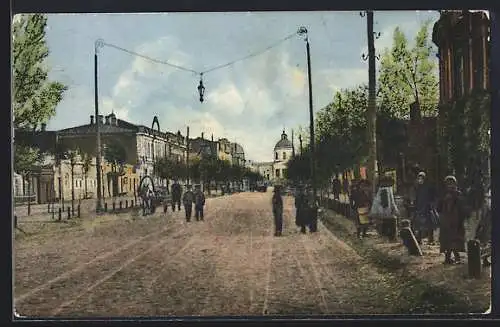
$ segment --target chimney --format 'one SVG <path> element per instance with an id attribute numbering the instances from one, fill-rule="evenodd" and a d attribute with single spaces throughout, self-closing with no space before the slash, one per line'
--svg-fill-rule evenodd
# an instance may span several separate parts
<path id="1" fill-rule="evenodd" d="M 46 131 L 46 123 L 42 123 L 41 126 L 41 131 L 44 132 Z"/>
<path id="2" fill-rule="evenodd" d="M 93 125 L 94 123 L 94 115 L 91 115 L 90 118 L 90 124 Z"/>
<path id="3" fill-rule="evenodd" d="M 107 116 L 105 118 L 105 124 L 108 125 L 110 124 L 110 118 L 111 117 Z"/>

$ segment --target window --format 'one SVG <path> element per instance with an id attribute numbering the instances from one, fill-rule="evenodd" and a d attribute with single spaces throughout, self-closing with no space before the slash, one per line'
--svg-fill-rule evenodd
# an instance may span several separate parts
<path id="1" fill-rule="evenodd" d="M 282 156 L 284 161 L 285 159 L 286 161 L 287 155 L 286 157 L 286 152 L 283 152 Z"/>
<path id="2" fill-rule="evenodd" d="M 287 178 L 287 169 L 283 169 L 282 172 L 283 177 L 286 178 Z"/>
<path id="3" fill-rule="evenodd" d="M 275 173 L 276 178 L 280 178 L 280 171 L 281 170 L 277 169 L 276 168 Z"/>
<path id="4" fill-rule="evenodd" d="M 278 160 L 278 152 L 275 152 L 275 160 Z"/>

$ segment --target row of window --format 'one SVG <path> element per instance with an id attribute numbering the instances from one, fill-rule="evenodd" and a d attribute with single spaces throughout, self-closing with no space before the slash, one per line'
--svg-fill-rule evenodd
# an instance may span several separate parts
<path id="1" fill-rule="evenodd" d="M 282 154 L 282 160 L 286 160 L 287 158 L 287 154 L 288 153 L 284 152 Z M 278 152 L 275 152 L 275 160 L 279 160 L 279 156 Z"/>
<path id="2" fill-rule="evenodd" d="M 275 169 L 275 177 L 278 178 L 286 178 L 287 173 L 287 169 Z"/>

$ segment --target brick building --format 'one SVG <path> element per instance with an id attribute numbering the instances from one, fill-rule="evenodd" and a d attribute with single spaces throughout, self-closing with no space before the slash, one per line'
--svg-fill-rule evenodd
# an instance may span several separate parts
<path id="1" fill-rule="evenodd" d="M 484 11 L 460 10 L 462 11 L 442 11 L 440 18 L 433 27 L 433 41 L 438 47 L 440 86 L 440 96 L 438 122 L 438 137 L 439 157 L 437 168 L 441 180 L 447 174 L 454 173 L 463 188 L 470 187 L 475 180 L 486 171 L 489 142 L 488 130 L 490 122 L 489 68 L 490 26 L 489 14 Z"/>

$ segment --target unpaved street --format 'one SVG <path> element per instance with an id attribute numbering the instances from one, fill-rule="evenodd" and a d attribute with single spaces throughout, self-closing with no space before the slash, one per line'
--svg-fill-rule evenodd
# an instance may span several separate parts
<path id="1" fill-rule="evenodd" d="M 76 227 L 47 237 L 22 238 L 15 242 L 15 304 L 17 313 L 27 316 L 60 316 L 243 315 L 378 313 L 391 312 L 384 300 L 384 277 L 379 274 L 349 247 L 320 225 L 318 234 L 299 235 L 294 224 L 294 210 L 292 197 L 285 197 L 284 235 L 278 238 L 274 237 L 270 203 L 271 193 L 244 193 L 207 200 L 205 221 L 185 223 L 182 211 L 133 220 L 121 218 L 87 228 Z"/>

